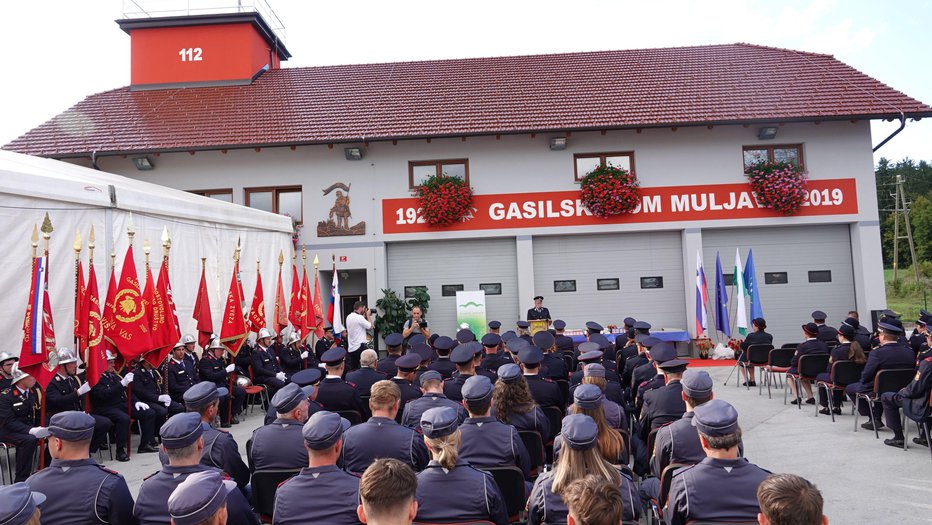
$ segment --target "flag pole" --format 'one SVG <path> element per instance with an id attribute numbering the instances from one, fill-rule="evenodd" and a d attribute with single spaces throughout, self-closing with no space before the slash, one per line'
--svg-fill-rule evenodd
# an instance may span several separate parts
<path id="1" fill-rule="evenodd" d="M 82 249 L 82 240 L 80 230 L 76 229 L 73 247 L 75 254 L 74 266 L 75 284 L 75 303 L 77 307 L 79 299 L 79 286 L 80 270 L 79 272 L 80 257 Z M 80 352 L 79 338 L 75 332 L 73 339 L 74 349 L 77 356 Z M 76 317 L 75 318 L 74 323 L 77 328 L 79 321 L 77 317 L 78 313 L 78 308 L 75 308 L 74 312 Z"/>
<path id="2" fill-rule="evenodd" d="M 228 422 L 232 420 L 232 403 L 234 380 L 234 374 L 232 373 L 228 375 L 228 391 L 229 399 L 227 403 L 228 407 L 228 416 L 227 420 Z M 236 248 L 235 248 L 233 257 L 234 263 L 234 273 L 238 272 L 238 264 L 240 257 L 240 240 L 238 237 Z M 242 311 L 242 304 L 239 305 L 240 311 Z"/>
<path id="3" fill-rule="evenodd" d="M 313 261 L 315 278 L 315 291 L 313 292 L 315 295 L 314 301 L 321 303 L 322 299 L 317 291 L 318 286 L 319 282 L 319 268 L 320 262 L 317 254 L 315 252 L 315 256 Z M 313 332 L 314 336 L 312 339 L 313 343 L 312 349 L 316 347 L 316 343 L 318 339 L 316 335 L 317 327 L 317 322 L 316 310 L 315 312 L 315 331 Z M 322 313 L 322 307 L 321 310 Z"/>
<path id="4" fill-rule="evenodd" d="M 41 228 L 44 245 L 43 253 L 46 260 L 46 268 L 48 266 L 50 237 L 53 229 L 48 213 L 46 212 Z M 37 390 L 40 394 L 41 399 L 40 406 L 40 425 L 45 424 L 46 416 L 46 396 L 37 385 Z M 45 452 L 47 444 L 46 440 L 42 439 L 39 448 L 40 459 L 39 470 L 43 469 L 45 465 Z M 42 320 L 43 326 L 42 330 L 40 330 L 42 339 L 41 344 L 45 347 L 44 320 Z M 48 288 L 48 273 L 47 271 L 45 281 L 43 284 L 44 293 L 46 293 Z M 32 247 L 35 253 L 35 242 Z M 45 358 L 48 359 L 48 354 Z"/>
<path id="5" fill-rule="evenodd" d="M 129 247 L 128 249 L 132 247 L 134 239 L 135 233 L 134 225 L 132 216 L 132 212 L 130 212 L 127 227 L 127 232 Z M 127 414 L 131 421 L 132 419 L 132 407 L 131 384 L 127 389 Z M 126 447 L 129 452 L 131 449 L 132 432 L 128 433 Z M 147 270 L 148 268 L 148 251 L 144 248 L 146 254 L 146 258 Z M 126 365 L 124 357 L 124 363 L 122 364 Z"/>
<path id="6" fill-rule="evenodd" d="M 283 249 L 280 249 L 280 253 L 278 258 L 279 266 L 278 282 L 276 284 L 276 295 L 275 300 L 276 308 L 273 309 L 273 328 L 280 325 L 279 321 L 278 300 L 279 296 L 278 293 L 278 289 L 281 284 L 281 277 L 283 269 L 284 258 Z M 284 290 L 282 290 L 282 301 L 284 304 Z M 287 320 L 287 314 L 286 316 L 286 322 Z"/>
<path id="7" fill-rule="evenodd" d="M 88 238 L 88 250 L 89 272 L 94 263 L 93 262 L 93 257 L 95 246 L 95 231 L 92 223 Z M 87 381 L 87 367 L 90 359 L 89 355 L 89 343 L 85 349 L 83 357 L 84 357 L 85 369 L 85 381 Z M 84 406 L 86 413 L 88 405 L 86 401 L 90 394 L 84 394 L 85 400 Z"/>

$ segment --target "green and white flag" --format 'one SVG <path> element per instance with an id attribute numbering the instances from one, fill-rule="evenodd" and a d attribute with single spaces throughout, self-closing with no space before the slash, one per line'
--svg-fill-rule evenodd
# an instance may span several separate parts
<path id="1" fill-rule="evenodd" d="M 736 326 L 739 332 L 742 336 L 746 336 L 748 326 L 745 305 L 745 295 L 748 294 L 744 280 L 744 276 L 741 263 L 740 252 L 736 248 L 736 254 L 734 272 L 734 285 L 736 288 L 736 303 L 737 307 L 736 318 Z"/>

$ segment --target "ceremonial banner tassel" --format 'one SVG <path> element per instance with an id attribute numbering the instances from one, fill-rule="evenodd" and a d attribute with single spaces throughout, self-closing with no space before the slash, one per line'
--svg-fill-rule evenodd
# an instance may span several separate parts
<path id="1" fill-rule="evenodd" d="M 294 326 L 299 333 L 302 339 L 308 335 L 313 327 L 311 323 L 312 307 L 310 296 L 309 284 L 306 271 L 306 249 L 302 249 L 303 269 L 303 276 L 300 293 L 300 304 L 301 308 L 300 315 L 300 326 Z"/>
<path id="2" fill-rule="evenodd" d="M 46 214 L 41 229 L 44 241 L 44 251 L 42 256 L 36 257 L 36 250 L 38 243 L 38 230 L 34 228 L 32 240 L 33 255 L 29 299 L 24 317 L 23 336 L 19 365 L 20 369 L 36 378 L 38 384 L 44 389 L 55 375 L 58 365 L 54 329 L 48 292 L 48 267 L 49 253 L 48 248 L 50 235 L 53 230 L 48 214 Z"/>
<path id="3" fill-rule="evenodd" d="M 279 270 L 277 283 L 273 316 L 273 328 L 276 333 L 281 333 L 282 329 L 288 325 L 288 315 L 283 288 L 282 275 L 282 270 L 284 259 L 283 253 L 280 252 L 279 259 Z"/>
<path id="4" fill-rule="evenodd" d="M 249 333 L 243 313 L 243 300 L 239 269 L 239 257 L 240 249 L 238 244 L 234 256 L 234 267 L 230 286 L 225 305 L 220 335 L 220 341 L 227 347 L 231 354 L 235 356 L 246 339 Z"/>
<path id="5" fill-rule="evenodd" d="M 296 253 L 293 257 L 292 287 L 291 288 L 289 319 L 292 326 L 299 330 L 303 324 L 301 317 L 301 313 L 303 309 L 301 302 L 301 282 L 298 273 L 296 263 Z"/>
<path id="6" fill-rule="evenodd" d="M 264 296 L 260 270 L 259 262 L 257 259 L 257 275 L 256 284 L 253 301 L 249 313 L 250 330 L 257 332 L 262 328 L 266 327 Z"/>
<path id="7" fill-rule="evenodd" d="M 86 366 L 86 380 L 92 387 L 97 384 L 103 372 L 107 369 L 106 348 L 104 341 L 104 331 L 101 316 L 101 307 L 99 298 L 96 274 L 93 261 L 94 239 L 93 225 L 89 239 L 89 263 L 87 289 L 85 305 L 86 321 L 88 331 L 87 344 L 87 350 L 85 358 Z"/>
<path id="8" fill-rule="evenodd" d="M 198 289 L 197 296 L 192 316 L 197 322 L 198 338 L 198 342 L 202 349 L 206 349 L 213 333 L 213 325 L 205 274 L 206 258 L 202 258 L 202 272 Z"/>
<path id="9" fill-rule="evenodd" d="M 119 286 L 114 297 L 114 302 L 112 306 L 108 305 L 112 310 L 112 317 L 115 324 L 114 329 L 107 334 L 108 339 L 114 344 L 125 362 L 131 362 L 138 356 L 152 349 L 151 333 L 149 327 L 149 316 L 140 290 L 133 253 L 132 239 L 135 233 L 133 228 L 132 217 L 130 217 L 127 233 L 129 238 L 129 242 L 120 276 Z"/>
<path id="10" fill-rule="evenodd" d="M 314 265 L 314 271 L 315 275 L 313 296 L 312 301 L 312 307 L 309 316 L 313 316 L 313 329 L 315 336 L 319 339 L 324 336 L 324 326 L 325 321 L 322 309 L 322 298 L 319 280 L 319 260 L 315 254 Z"/>

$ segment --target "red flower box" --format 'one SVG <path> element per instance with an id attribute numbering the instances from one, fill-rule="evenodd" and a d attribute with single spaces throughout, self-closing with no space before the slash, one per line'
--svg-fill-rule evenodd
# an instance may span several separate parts
<path id="1" fill-rule="evenodd" d="M 760 205 L 771 208 L 783 215 L 792 215 L 798 212 L 803 203 L 808 196 L 807 187 L 807 176 L 795 165 L 789 163 L 764 161 L 749 167 L 745 170 L 745 174 L 748 179 Z"/>
<path id="2" fill-rule="evenodd" d="M 598 167 L 587 174 L 581 181 L 581 201 L 592 214 L 601 218 L 609 218 L 613 216 L 634 211 L 640 203 L 639 182 L 635 175 L 624 169 L 608 165 Z"/>
<path id="3" fill-rule="evenodd" d="M 436 175 L 429 178 L 415 189 L 424 219 L 431 226 L 443 227 L 461 221 L 471 213 L 473 191 L 462 178 L 443 175 Z"/>

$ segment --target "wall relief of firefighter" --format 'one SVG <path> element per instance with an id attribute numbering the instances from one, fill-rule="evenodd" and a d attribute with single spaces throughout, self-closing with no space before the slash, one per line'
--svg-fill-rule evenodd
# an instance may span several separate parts
<path id="1" fill-rule="evenodd" d="M 326 196 L 335 191 L 335 200 L 333 206 L 330 208 L 327 220 L 319 221 L 317 227 L 317 231 L 318 237 L 361 235 L 365 235 L 365 222 L 362 221 L 350 226 L 350 221 L 352 217 L 350 206 L 350 186 L 341 182 L 336 182 L 327 188 L 323 189 L 323 195 Z"/>

